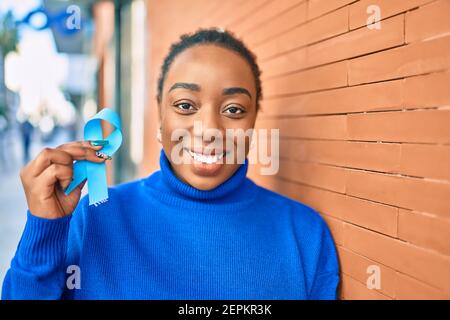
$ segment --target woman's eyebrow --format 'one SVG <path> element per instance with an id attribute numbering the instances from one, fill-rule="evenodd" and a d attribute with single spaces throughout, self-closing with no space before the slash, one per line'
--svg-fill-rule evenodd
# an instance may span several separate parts
<path id="1" fill-rule="evenodd" d="M 193 91 L 200 91 L 200 86 L 194 83 L 189 83 L 180 82 L 173 84 L 169 90 L 169 92 L 175 89 L 180 88 L 187 89 Z"/>
<path id="2" fill-rule="evenodd" d="M 180 88 L 186 89 L 197 92 L 201 91 L 201 87 L 197 84 L 193 83 L 189 83 L 179 82 L 174 84 L 173 84 L 169 90 L 169 92 L 175 89 Z M 244 94 L 245 94 L 250 97 L 250 100 L 252 98 L 250 92 L 246 89 L 242 87 L 229 87 L 231 88 L 227 88 L 223 89 L 223 95 Z"/>
<path id="3" fill-rule="evenodd" d="M 239 94 L 239 93 L 248 95 L 250 98 L 250 99 L 252 98 L 250 93 L 247 89 L 240 87 L 232 87 L 228 88 L 225 88 L 223 91 L 223 95 L 228 95 Z"/>

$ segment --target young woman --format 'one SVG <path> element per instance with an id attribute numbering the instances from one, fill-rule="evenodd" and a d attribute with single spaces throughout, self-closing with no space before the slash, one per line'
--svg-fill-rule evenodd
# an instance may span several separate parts
<path id="1" fill-rule="evenodd" d="M 182 36 L 179 42 L 172 45 L 162 67 L 157 93 L 160 127 L 158 138 L 163 147 L 160 153 L 160 169 L 148 177 L 109 188 L 109 201 L 98 206 L 88 206 L 87 197 L 80 198 L 81 186 L 66 197 L 63 191 L 72 179 L 72 160 L 106 161 L 95 154 L 103 147 L 97 142 L 74 142 L 44 150 L 22 170 L 21 176 L 28 204 L 27 221 L 22 237 L 3 284 L 2 297 L 6 299 L 336 299 L 339 271 L 333 239 L 323 219 L 310 207 L 259 186 L 246 177 L 248 162 L 233 161 L 240 148 L 235 140 L 224 141 L 223 148 L 208 155 L 205 130 L 253 129 L 262 95 L 260 73 L 255 56 L 232 33 L 211 29 L 200 29 L 196 33 Z M 181 161 L 175 161 L 172 150 L 185 138 L 173 139 L 172 133 L 179 128 L 190 134 L 191 140 L 185 140 L 181 153 Z M 201 130 L 194 130 L 196 120 L 202 124 Z M 243 149 L 246 156 L 249 149 L 247 140 Z"/>

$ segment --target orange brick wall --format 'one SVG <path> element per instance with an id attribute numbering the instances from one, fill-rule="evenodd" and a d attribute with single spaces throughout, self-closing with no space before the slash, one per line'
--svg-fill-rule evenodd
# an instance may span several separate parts
<path id="1" fill-rule="evenodd" d="M 257 128 L 280 128 L 280 172 L 275 176 L 259 176 L 256 165 L 250 169 L 250 177 L 256 182 L 307 204 L 319 211 L 329 224 L 337 245 L 342 271 L 341 298 L 346 299 L 450 299 L 450 0 L 249 0 L 209 1 L 155 0 L 148 2 L 150 26 L 149 103 L 146 116 L 146 149 L 142 175 L 157 169 L 156 117 L 155 88 L 160 65 L 171 43 L 182 33 L 206 26 L 219 26 L 232 30 L 245 41 L 256 54 L 262 71 L 264 100 L 257 124 Z M 369 5 L 379 5 L 382 18 L 380 30 L 367 28 L 366 22 L 369 15 L 366 10 Z M 366 286 L 369 265 L 379 266 L 381 273 L 381 289 L 371 289 Z"/>

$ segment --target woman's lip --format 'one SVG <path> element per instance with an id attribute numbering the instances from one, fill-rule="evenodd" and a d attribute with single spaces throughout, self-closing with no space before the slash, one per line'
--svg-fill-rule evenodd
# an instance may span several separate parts
<path id="1" fill-rule="evenodd" d="M 216 176 L 224 166 L 222 163 L 218 163 L 208 164 L 194 160 L 192 164 L 192 169 L 195 174 L 202 176 L 207 176 L 211 177 L 212 176 Z"/>
<path id="2" fill-rule="evenodd" d="M 216 176 L 220 171 L 223 166 L 224 166 L 223 159 L 228 153 L 224 153 L 217 155 L 208 155 L 198 154 L 191 151 L 187 148 L 183 148 L 189 155 L 193 161 L 191 164 L 191 168 L 196 175 L 203 176 Z"/>

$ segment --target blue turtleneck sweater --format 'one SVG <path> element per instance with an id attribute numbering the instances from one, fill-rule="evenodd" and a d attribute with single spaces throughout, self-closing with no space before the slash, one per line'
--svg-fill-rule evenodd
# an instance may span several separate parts
<path id="1" fill-rule="evenodd" d="M 174 174 L 165 153 L 161 149 L 159 170 L 145 178 L 111 187 L 108 201 L 98 206 L 89 206 L 87 197 L 83 197 L 72 215 L 52 220 L 36 217 L 29 210 L 23 234 L 3 284 L 2 299 L 235 299 L 335 299 L 339 278 L 337 256 L 330 231 L 321 216 L 308 206 L 261 187 L 247 178 L 248 160 L 224 183 L 209 191 L 198 190 L 182 181 Z"/>

